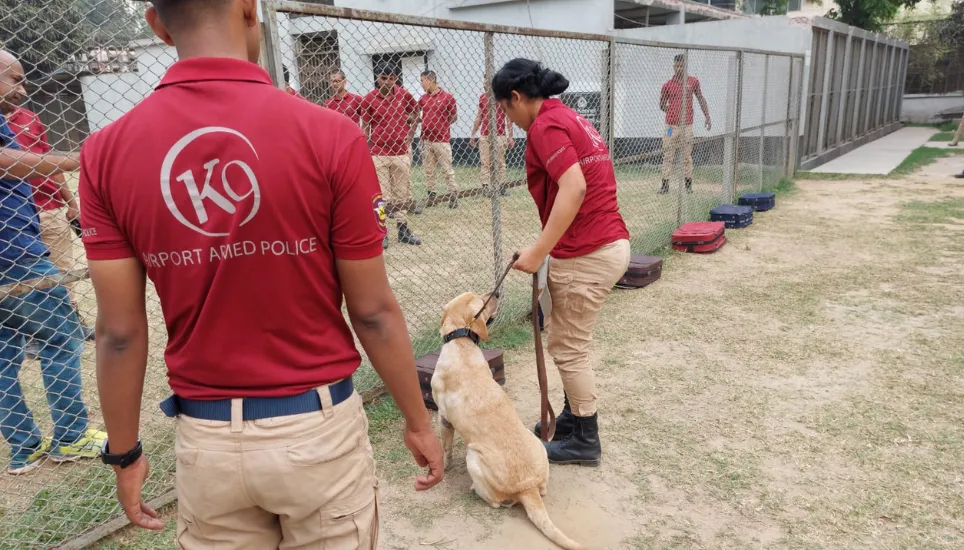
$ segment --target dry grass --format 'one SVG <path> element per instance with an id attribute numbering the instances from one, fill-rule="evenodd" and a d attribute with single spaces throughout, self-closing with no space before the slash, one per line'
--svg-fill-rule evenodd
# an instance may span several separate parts
<path id="1" fill-rule="evenodd" d="M 758 216 L 752 228 L 731 232 L 731 243 L 712 256 L 672 255 L 667 261 L 662 280 L 644 291 L 619 291 L 607 305 L 597 333 L 593 357 L 598 378 L 605 459 L 601 469 L 552 467 L 547 505 L 556 523 L 594 548 L 961 548 L 964 544 L 964 381 L 964 239 L 964 185 L 924 172 L 896 181 L 800 182 L 796 197 L 781 200 L 776 210 Z M 400 419 L 389 401 L 370 410 L 383 490 L 383 548 L 550 548 L 519 510 L 493 511 L 472 495 L 461 460 L 440 487 L 422 495 L 411 486 L 415 468 L 400 441 Z M 526 424 L 536 421 L 538 406 L 532 353 L 519 331 L 502 335 L 507 348 L 507 388 Z M 128 532 L 100 547 L 174 548 L 169 536 L 136 536 Z M 934 164 L 932 174 L 954 172 L 945 159 Z M 558 396 L 558 377 L 549 380 Z"/>

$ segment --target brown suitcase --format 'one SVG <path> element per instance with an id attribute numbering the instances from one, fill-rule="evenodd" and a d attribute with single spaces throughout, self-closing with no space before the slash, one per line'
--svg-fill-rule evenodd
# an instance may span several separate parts
<path id="1" fill-rule="evenodd" d="M 433 399 L 431 384 L 431 380 L 435 369 L 436 364 L 440 355 L 440 350 L 416 359 L 416 368 L 424 402 L 429 409 L 437 410 L 438 408 Z M 502 349 L 483 349 L 483 355 L 488 363 L 494 379 L 501 385 L 505 385 L 505 374 L 503 357 L 504 353 Z"/>
<path id="2" fill-rule="evenodd" d="M 629 268 L 622 278 L 615 285 L 617 288 L 630 289 L 642 288 L 654 282 L 660 278 L 663 260 L 659 257 L 632 254 L 630 261 Z"/>

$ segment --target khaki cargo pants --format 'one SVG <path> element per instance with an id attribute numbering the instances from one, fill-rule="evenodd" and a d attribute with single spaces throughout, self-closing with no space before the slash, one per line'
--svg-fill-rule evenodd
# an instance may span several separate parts
<path id="1" fill-rule="evenodd" d="M 682 155 L 684 177 L 691 179 L 693 174 L 693 161 L 692 157 L 693 143 L 693 128 L 690 124 L 683 126 L 668 126 L 663 138 L 662 147 L 663 154 L 662 169 L 662 179 L 667 180 L 671 179 L 679 155 Z"/>
<path id="2" fill-rule="evenodd" d="M 374 156 L 373 160 L 384 200 L 394 208 L 390 213 L 394 212 L 393 218 L 399 224 L 407 224 L 407 210 L 412 207 L 411 202 L 413 195 L 411 176 L 411 158 L 408 154 L 395 156 Z"/>
<path id="3" fill-rule="evenodd" d="M 75 268 L 76 260 L 72 239 L 73 233 L 66 216 L 66 208 L 39 211 L 38 215 L 42 242 L 49 248 L 51 262 L 63 273 Z M 72 288 L 74 283 L 69 283 L 65 285 L 70 292 L 71 302 L 75 301 Z"/>
<path id="4" fill-rule="evenodd" d="M 440 169 L 445 179 L 448 190 L 452 193 L 456 193 L 458 191 L 455 180 L 455 173 L 453 167 L 453 157 L 450 143 L 444 142 L 434 142 L 422 141 L 422 151 L 423 167 L 426 180 L 426 187 L 429 192 L 435 192 L 436 186 L 436 166 Z"/>
<path id="5" fill-rule="evenodd" d="M 573 412 L 577 416 L 591 416 L 596 413 L 596 397 L 593 371 L 589 357 L 593 331 L 603 305 L 615 284 L 626 272 L 630 259 L 630 245 L 628 240 L 623 239 L 606 245 L 595 251 L 580 257 L 565 259 L 551 258 L 549 263 L 548 286 L 552 302 L 551 313 L 546 323 L 548 351 L 558 369 Z"/>
<path id="6" fill-rule="evenodd" d="M 480 136 L 478 143 L 481 165 L 480 178 L 482 187 L 487 187 L 491 181 L 491 174 L 493 162 L 491 151 L 491 136 Z M 508 137 L 500 134 L 495 141 L 496 165 L 496 171 L 497 183 L 500 185 L 505 182 L 506 174 L 506 161 L 505 157 L 508 144 Z"/>
<path id="7" fill-rule="evenodd" d="M 964 118 L 963 116 L 959 123 L 958 127 L 952 140 L 949 145 L 953 146 L 957 146 L 962 138 L 964 138 Z"/>
<path id="8" fill-rule="evenodd" d="M 324 411 L 252 421 L 241 421 L 239 406 L 232 422 L 200 420 L 180 415 L 177 420 L 177 436 L 175 445 L 178 504 L 177 547 L 186 550 L 221 548 L 235 550 L 342 550 L 375 549 L 378 537 L 377 482 L 372 449 L 368 436 L 368 420 L 358 393 L 332 408 L 328 388 L 319 388 Z"/>

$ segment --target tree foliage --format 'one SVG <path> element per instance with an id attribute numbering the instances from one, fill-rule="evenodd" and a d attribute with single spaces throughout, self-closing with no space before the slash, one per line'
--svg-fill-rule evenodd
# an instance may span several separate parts
<path id="1" fill-rule="evenodd" d="M 884 25 L 893 20 L 902 8 L 913 8 L 922 0 L 836 0 L 836 7 L 827 12 L 827 17 L 849 25 L 871 31 L 880 31 Z"/>
<path id="2" fill-rule="evenodd" d="M 0 0 L 0 46 L 11 51 L 20 58 L 28 75 L 32 78 L 51 73 L 72 57 L 99 46 L 125 46 L 133 39 L 143 34 L 145 25 L 141 21 L 141 17 L 126 0 Z"/>

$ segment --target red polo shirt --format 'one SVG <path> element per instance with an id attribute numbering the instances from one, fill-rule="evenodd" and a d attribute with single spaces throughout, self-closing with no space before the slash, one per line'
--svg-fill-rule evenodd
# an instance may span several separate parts
<path id="1" fill-rule="evenodd" d="M 451 138 L 450 130 L 452 117 L 456 116 L 457 110 L 455 98 L 449 93 L 439 88 L 432 94 L 427 93 L 420 98 L 418 102 L 422 112 L 422 126 L 421 139 L 430 142 L 450 142 Z"/>
<path id="2" fill-rule="evenodd" d="M 38 115 L 24 108 L 18 108 L 7 116 L 7 123 L 17 138 L 17 142 L 23 150 L 38 154 L 49 153 L 52 149 L 47 140 L 46 129 Z M 38 210 L 52 210 L 64 207 L 65 203 L 60 194 L 60 184 L 49 178 L 39 177 L 28 180 L 33 189 L 33 197 Z"/>
<path id="3" fill-rule="evenodd" d="M 605 245 L 621 239 L 629 239 L 629 233 L 618 208 L 616 179 L 609 151 L 601 136 L 591 123 L 557 99 L 545 100 L 527 135 L 526 160 L 528 188 L 537 205 L 543 227 L 546 225 L 559 189 L 557 180 L 574 164 L 579 164 L 586 180 L 586 193 L 582 204 L 573 222 L 552 251 L 551 256 L 557 258 L 570 258 L 588 254 Z"/>
<path id="4" fill-rule="evenodd" d="M 335 96 L 325 101 L 325 107 L 340 113 L 350 118 L 355 124 L 359 123 L 361 115 L 361 109 L 363 98 L 359 95 L 346 92 L 343 97 Z"/>
<path id="5" fill-rule="evenodd" d="M 220 58 L 197 58 L 174 63 L 153 93 L 114 123 L 91 135 L 82 147 L 80 189 L 84 245 L 91 261 L 136 257 L 154 284 L 163 311 L 168 337 L 165 356 L 171 388 L 181 397 L 201 399 L 292 395 L 350 376 L 361 362 L 342 312 L 342 292 L 334 265 L 336 259 L 358 260 L 379 256 L 385 231 L 384 208 L 376 173 L 360 128 L 344 117 L 273 87 L 267 72 L 250 62 Z"/>
<path id="6" fill-rule="evenodd" d="M 371 155 L 376 156 L 395 156 L 404 155 L 409 152 L 408 137 L 410 126 L 408 122 L 410 115 L 416 112 L 418 105 L 413 96 L 406 90 L 400 86 L 396 86 L 388 96 L 384 96 L 377 90 L 373 90 L 364 97 L 361 108 L 361 117 L 363 121 L 371 125 Z"/>
<path id="7" fill-rule="evenodd" d="M 485 93 L 480 95 L 478 107 L 482 115 L 480 130 L 482 136 L 489 136 L 489 117 L 488 108 L 489 108 L 487 96 Z M 500 105 L 496 104 L 496 124 L 498 135 L 502 136 L 506 135 L 506 115 Z"/>
<path id="8" fill-rule="evenodd" d="M 665 119 L 667 125 L 674 126 L 681 126 L 683 98 L 683 81 L 674 76 L 663 85 L 661 92 L 660 105 L 664 102 L 668 100 Z M 700 82 L 695 76 L 689 76 L 688 79 L 686 93 L 686 125 L 692 125 L 694 120 L 693 103 L 694 94 L 700 92 Z"/>

